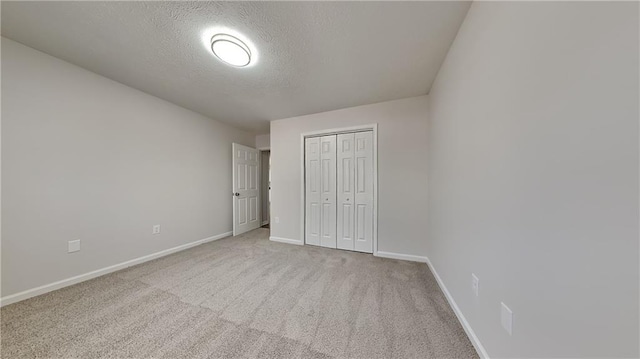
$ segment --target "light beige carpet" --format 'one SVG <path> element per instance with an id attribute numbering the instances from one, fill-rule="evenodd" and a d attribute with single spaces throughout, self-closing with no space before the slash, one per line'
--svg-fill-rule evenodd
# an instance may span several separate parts
<path id="1" fill-rule="evenodd" d="M 299 246 L 269 242 L 267 229 L 259 229 L 238 237 L 226 238 L 2 308 L 1 313 L 1 330 L 2 358 L 101 358 L 106 357 L 151 358 L 223 358 L 240 357 L 273 358 L 473 358 L 477 355 L 425 264 L 378 258 L 365 254 L 306 246 Z"/>

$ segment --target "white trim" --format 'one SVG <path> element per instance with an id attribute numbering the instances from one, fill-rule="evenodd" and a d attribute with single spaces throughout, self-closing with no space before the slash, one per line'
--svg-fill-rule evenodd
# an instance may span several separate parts
<path id="1" fill-rule="evenodd" d="M 402 254 L 390 252 L 378 251 L 373 255 L 377 257 L 396 259 L 401 260 L 418 262 L 425 263 L 428 261 L 427 257 L 421 256 Z"/>
<path id="2" fill-rule="evenodd" d="M 373 188 L 374 192 L 373 207 L 374 218 L 373 219 L 373 255 L 378 254 L 378 164 L 378 145 L 377 141 L 378 123 L 364 125 L 329 129 L 301 133 L 300 149 L 301 157 L 300 167 L 301 171 L 301 188 L 301 210 L 300 223 L 302 243 L 304 246 L 305 234 L 305 176 L 304 172 L 305 168 L 305 137 L 315 137 L 325 135 L 365 131 L 373 131 Z"/>
<path id="3" fill-rule="evenodd" d="M 304 245 L 303 241 L 294 239 L 284 238 L 280 237 L 276 237 L 270 236 L 269 239 L 270 241 L 282 243 L 298 245 Z"/>
<path id="4" fill-rule="evenodd" d="M 431 263 L 428 257 L 402 254 L 390 252 L 377 251 L 373 256 L 388 258 L 426 263 L 436 280 L 440 288 L 457 318 L 475 349 L 481 359 L 489 359 L 489 355 L 483 346 L 468 322 L 464 316 L 442 280 Z"/>
<path id="5" fill-rule="evenodd" d="M 374 198 L 373 205 L 373 212 L 374 216 L 373 221 L 373 234 L 374 238 L 373 245 L 373 253 L 376 254 L 378 253 L 378 140 L 377 136 L 378 132 L 378 127 L 377 123 L 373 125 L 373 172 L 374 176 L 373 181 Z"/>
<path id="6" fill-rule="evenodd" d="M 303 137 L 316 137 L 323 136 L 346 133 L 359 132 L 373 130 L 377 130 L 377 122 L 372 124 L 368 124 L 364 125 L 354 126 L 338 128 L 326 129 L 314 131 L 305 132 L 300 135 Z"/>
<path id="7" fill-rule="evenodd" d="M 435 278 L 441 290 L 444 294 L 449 304 L 453 310 L 462 326 L 480 358 L 485 359 L 489 359 L 489 355 L 483 346 L 458 306 L 452 296 L 447 289 L 444 283 L 427 257 L 425 257 L 428 266 Z"/>
<path id="8" fill-rule="evenodd" d="M 21 301 L 33 297 L 82 282 L 132 266 L 175 253 L 199 245 L 226 237 L 231 236 L 233 232 L 227 232 L 210 237 L 185 244 L 144 256 L 140 257 L 117 264 L 76 276 L 34 288 L 4 297 L 0 298 L 0 307 Z"/>
<path id="9" fill-rule="evenodd" d="M 236 236 L 236 212 L 237 202 L 235 194 L 236 192 L 236 158 L 235 160 L 236 152 L 236 147 L 238 144 L 232 142 L 232 235 Z"/>

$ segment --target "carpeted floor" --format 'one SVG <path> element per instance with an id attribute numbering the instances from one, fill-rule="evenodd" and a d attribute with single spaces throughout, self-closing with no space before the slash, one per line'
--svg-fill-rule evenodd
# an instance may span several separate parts
<path id="1" fill-rule="evenodd" d="M 1 358 L 101 358 L 105 357 L 136 358 L 220 358 L 224 357 L 289 358 L 477 358 L 476 353 L 425 264 L 378 258 L 371 255 L 309 246 L 299 246 L 269 242 L 267 229 L 259 229 L 238 237 L 226 238 L 2 308 L 1 313 Z"/>

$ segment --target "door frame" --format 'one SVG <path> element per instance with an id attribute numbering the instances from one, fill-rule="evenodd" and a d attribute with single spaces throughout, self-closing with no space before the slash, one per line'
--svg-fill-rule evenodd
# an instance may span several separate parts
<path id="1" fill-rule="evenodd" d="M 378 161 L 377 142 L 378 123 L 340 128 L 336 128 L 307 132 L 301 134 L 300 146 L 301 160 L 300 164 L 301 182 L 301 211 L 300 222 L 302 245 L 306 245 L 305 226 L 306 193 L 305 189 L 305 138 L 316 137 L 330 135 L 336 135 L 346 133 L 351 133 L 367 131 L 373 131 L 373 190 L 374 194 L 373 201 L 373 256 L 377 255 L 378 249 Z"/>
<path id="2" fill-rule="evenodd" d="M 261 221 L 261 226 L 263 226 L 267 224 L 270 224 L 271 209 L 270 208 L 270 201 L 268 205 L 269 209 L 268 213 L 269 217 L 266 222 Z M 270 143 L 268 146 L 258 147 L 255 148 L 260 151 L 261 155 L 263 151 L 271 151 L 270 147 Z M 260 201 L 262 201 L 264 196 L 268 198 L 269 198 L 270 190 L 270 188 L 266 194 L 262 194 L 262 181 L 261 183 L 261 190 L 260 197 L 261 195 Z M 263 165 L 262 162 L 262 156 L 260 156 L 260 173 L 262 174 Z M 269 171 L 271 171 L 271 167 L 269 163 Z M 269 185 L 267 188 L 271 187 L 270 186 L 270 182 Z M 269 135 L 270 137 L 270 132 Z M 262 180 L 262 176 L 261 179 Z"/>
<path id="3" fill-rule="evenodd" d="M 269 173 L 267 179 L 267 193 L 263 193 L 262 188 L 263 190 L 262 172 L 264 169 L 264 165 L 262 162 L 262 156 L 263 152 L 269 152 L 269 159 L 271 155 L 269 147 L 264 147 L 262 148 L 257 148 L 260 152 L 259 170 L 260 172 L 260 201 L 262 206 L 262 201 L 266 198 L 267 200 L 267 212 L 268 217 L 266 220 L 266 222 L 261 219 L 261 227 L 265 225 L 270 224 L 270 214 L 271 212 L 269 195 L 270 197 L 270 186 L 271 188 L 270 179 L 270 174 L 271 168 L 270 163 L 267 163 Z M 262 208 L 261 206 L 261 216 L 262 214 Z"/>

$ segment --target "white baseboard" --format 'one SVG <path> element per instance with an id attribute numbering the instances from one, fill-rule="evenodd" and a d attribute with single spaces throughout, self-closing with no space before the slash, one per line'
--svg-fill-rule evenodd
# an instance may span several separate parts
<path id="1" fill-rule="evenodd" d="M 444 283 L 427 257 L 425 257 L 428 266 L 435 278 L 439 286 L 457 317 L 462 326 L 470 340 L 472 344 L 476 350 L 480 358 L 485 359 L 489 359 L 489 355 L 483 346 L 468 322 L 457 305 L 455 301 L 449 292 Z"/>
<path id="2" fill-rule="evenodd" d="M 88 280 L 132 266 L 175 253 L 195 246 L 226 237 L 231 236 L 233 232 L 226 232 L 221 234 L 192 242 L 127 261 L 114 265 L 69 278 L 34 288 L 4 297 L 0 298 L 0 307 L 14 303 L 49 292 Z"/>
<path id="3" fill-rule="evenodd" d="M 271 241 L 283 243 L 299 245 L 304 245 L 304 244 L 301 240 L 289 239 L 290 238 L 274 237 L 272 236 L 268 238 Z"/>
<path id="4" fill-rule="evenodd" d="M 410 261 L 426 263 L 428 261 L 427 257 L 421 256 L 402 254 L 390 252 L 378 251 L 374 254 L 374 256 L 379 257 L 386 258 L 403 260 Z"/>
<path id="5" fill-rule="evenodd" d="M 269 220 L 265 220 L 267 221 L 263 221 L 261 224 L 261 226 L 263 226 L 267 224 L 269 224 Z"/>

